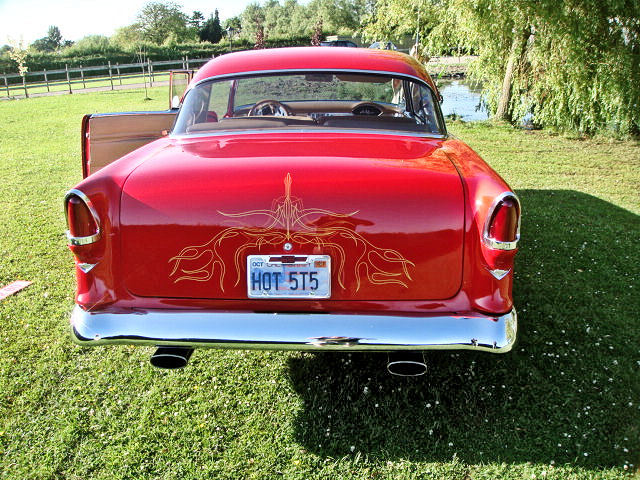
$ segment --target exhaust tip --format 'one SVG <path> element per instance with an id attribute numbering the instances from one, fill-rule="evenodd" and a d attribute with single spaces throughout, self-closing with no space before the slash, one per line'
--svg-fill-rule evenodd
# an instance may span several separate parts
<path id="1" fill-rule="evenodd" d="M 400 354 L 390 355 L 387 365 L 387 369 L 390 374 L 397 376 L 412 377 L 424 375 L 427 371 L 427 366 L 422 353 L 416 353 L 412 354 Z"/>
<path id="2" fill-rule="evenodd" d="M 163 369 L 179 369 L 186 366 L 193 352 L 193 348 L 171 347 L 159 347 L 149 360 L 152 366 Z"/>

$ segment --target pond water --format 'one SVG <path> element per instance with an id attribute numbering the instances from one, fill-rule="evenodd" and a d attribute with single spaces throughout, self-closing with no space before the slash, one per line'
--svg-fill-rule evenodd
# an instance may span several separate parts
<path id="1" fill-rule="evenodd" d="M 437 84 L 444 100 L 441 107 L 444 116 L 455 114 L 465 121 L 475 121 L 488 119 L 488 113 L 485 108 L 481 105 L 481 86 L 476 83 L 472 83 L 464 79 L 454 79 L 452 80 L 439 80 Z"/>

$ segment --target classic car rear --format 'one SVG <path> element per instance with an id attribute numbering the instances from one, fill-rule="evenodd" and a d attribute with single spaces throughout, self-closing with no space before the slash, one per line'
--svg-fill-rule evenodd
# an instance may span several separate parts
<path id="1" fill-rule="evenodd" d="M 157 365 L 184 365 L 194 347 L 379 350 L 473 349 L 506 353 L 515 341 L 517 325 L 512 299 L 512 270 L 519 234 L 520 204 L 509 188 L 469 147 L 447 135 L 438 104 L 438 92 L 425 70 L 408 56 L 393 52 L 320 47 L 245 52 L 216 58 L 202 68 L 190 84 L 171 132 L 118 159 L 122 142 L 136 135 L 134 129 L 119 132 L 112 115 L 87 117 L 83 132 L 85 179 L 66 196 L 70 248 L 76 257 L 78 288 L 72 322 L 74 338 L 80 345 L 137 344 L 163 346 Z M 147 129 L 151 118 L 165 120 L 169 112 L 133 114 Z"/>

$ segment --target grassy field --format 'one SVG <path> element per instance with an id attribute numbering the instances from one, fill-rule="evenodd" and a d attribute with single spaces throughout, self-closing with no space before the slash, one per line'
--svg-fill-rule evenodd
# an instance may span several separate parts
<path id="1" fill-rule="evenodd" d="M 108 76 L 96 78 L 87 76 L 85 84 L 78 78 L 74 76 L 71 80 L 72 84 L 72 91 L 75 93 L 87 93 L 84 89 L 93 89 L 102 88 L 104 89 L 111 88 L 111 82 Z M 37 86 L 27 86 L 29 96 L 45 94 L 51 92 L 68 93 L 69 86 L 65 79 L 49 82 L 49 90 L 43 82 Z M 113 81 L 113 86 L 117 89 L 122 86 L 133 85 L 138 85 L 142 86 L 145 82 L 149 85 L 149 77 L 118 77 L 114 76 Z M 22 85 L 11 85 L 9 91 L 9 96 L 5 87 L 0 84 L 0 99 L 6 100 L 10 97 L 24 98 L 25 92 Z M 153 78 L 153 83 L 165 82 L 169 81 L 169 72 L 157 72 Z"/>
<path id="2" fill-rule="evenodd" d="M 173 372 L 153 369 L 148 362 L 152 349 L 127 347 L 81 349 L 70 342 L 67 320 L 73 303 L 72 259 L 63 235 L 62 197 L 80 178 L 80 120 L 83 113 L 164 108 L 167 102 L 167 89 L 150 90 L 151 102 L 138 90 L 0 102 L 0 286 L 18 279 L 34 281 L 29 288 L 0 302 L 0 478 L 15 479 L 335 478 L 372 479 L 618 479 L 627 475 L 640 479 L 640 266 L 640 144 L 629 142 L 573 139 L 482 124 L 452 124 L 451 130 L 478 150 L 505 178 L 521 197 L 524 214 L 514 293 L 520 316 L 520 341 L 513 353 L 503 356 L 469 353 L 428 353 L 429 375 L 414 379 L 394 378 L 385 373 L 386 355 L 219 351 L 196 351 L 188 368 Z"/>

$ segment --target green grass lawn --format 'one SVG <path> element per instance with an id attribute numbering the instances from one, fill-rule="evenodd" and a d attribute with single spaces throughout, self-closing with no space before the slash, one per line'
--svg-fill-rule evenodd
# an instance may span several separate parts
<path id="1" fill-rule="evenodd" d="M 112 84 L 109 77 L 87 77 L 84 85 L 79 77 L 74 76 L 71 79 L 73 93 L 84 93 L 85 86 L 88 89 L 102 87 L 106 87 L 110 88 Z M 43 80 L 39 86 L 30 86 L 27 83 L 27 89 L 30 96 L 37 94 L 42 94 L 50 92 L 68 92 L 69 88 L 68 83 L 64 80 L 49 81 L 49 88 L 48 90 Z M 149 85 L 149 80 L 148 76 L 143 79 L 142 77 L 113 77 L 113 85 L 117 90 L 120 86 L 133 85 L 142 85 L 146 82 Z M 23 98 L 25 93 L 22 84 L 10 85 L 9 96 L 3 85 L 0 85 L 0 98 L 14 97 Z M 169 72 L 159 72 L 154 74 L 153 83 L 161 82 L 165 82 L 169 80 Z"/>
<path id="2" fill-rule="evenodd" d="M 0 102 L 0 286 L 21 278 L 35 282 L 25 290 L 0 302 L 0 479 L 185 479 L 206 478 L 501 479 L 616 479 L 636 473 L 640 459 L 640 193 L 640 144 L 631 142 L 574 139 L 483 124 L 454 124 L 449 128 L 483 155 L 520 195 L 524 212 L 515 281 L 515 299 L 520 313 L 520 341 L 513 352 L 503 356 L 469 353 L 428 352 L 429 374 L 415 379 L 392 378 L 385 372 L 385 354 L 318 354 L 198 350 L 184 371 L 160 371 L 149 366 L 150 348 L 116 347 L 85 349 L 72 345 L 67 327 L 74 289 L 72 258 L 64 239 L 63 194 L 80 179 L 80 120 L 84 113 L 166 108 L 168 89 L 150 89 L 151 102 L 143 100 L 144 92 L 137 90 Z"/>

